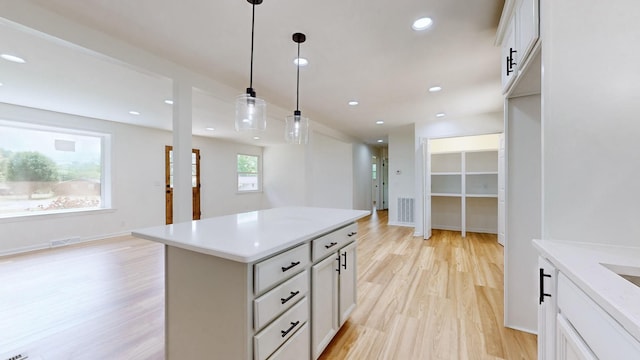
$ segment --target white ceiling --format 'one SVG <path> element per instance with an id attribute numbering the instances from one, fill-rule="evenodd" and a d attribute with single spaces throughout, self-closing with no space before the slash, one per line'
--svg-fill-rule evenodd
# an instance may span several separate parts
<path id="1" fill-rule="evenodd" d="M 301 69 L 300 110 L 316 124 L 320 123 L 368 143 L 385 138 L 392 128 L 413 123 L 435 120 L 435 113 L 445 112 L 449 121 L 502 111 L 502 96 L 500 90 L 500 49 L 493 44 L 503 0 L 265 0 L 256 9 L 254 88 L 270 105 L 291 111 L 295 108 L 296 69 L 292 62 L 298 49 L 290 36 L 295 32 L 305 32 L 308 40 L 301 45 L 301 55 L 309 59 L 310 65 Z M 0 53 L 13 53 L 27 59 L 27 65 L 0 61 L 0 101 L 122 122 L 171 129 L 171 107 L 161 101 L 171 97 L 172 83 L 169 78 L 154 74 L 5 21 L 0 21 Z M 249 84 L 251 5 L 245 0 L 136 0 L 22 0 L 44 8 L 76 23 L 93 29 L 211 78 L 242 93 Z M 233 132 L 234 98 L 197 90 L 194 94 L 193 125 L 194 134 L 254 142 L 248 135 Z M 260 144 L 283 142 L 283 125 L 277 110 Z M 411 22 L 421 16 L 430 16 L 435 23 L 428 31 L 416 32 L 411 29 Z M 442 92 L 430 93 L 426 90 L 433 85 L 443 86 Z M 351 108 L 346 102 L 354 98 L 361 104 Z M 140 116 L 128 115 L 129 110 L 139 110 Z M 385 120 L 385 125 L 375 125 L 376 120 Z M 205 131 L 204 127 L 215 127 L 215 131 Z"/>

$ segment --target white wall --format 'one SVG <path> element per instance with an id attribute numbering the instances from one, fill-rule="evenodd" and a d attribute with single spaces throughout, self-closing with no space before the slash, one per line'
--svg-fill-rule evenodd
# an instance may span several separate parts
<path id="1" fill-rule="evenodd" d="M 308 206 L 353 209 L 353 192 L 354 172 L 352 144 L 341 141 L 319 133 L 313 133 L 309 143 L 310 147 L 308 175 L 307 202 Z"/>
<path id="2" fill-rule="evenodd" d="M 640 3 L 636 0 L 617 0 L 614 5 L 608 2 L 590 2 L 588 7 L 580 0 L 551 1 L 542 0 L 542 30 L 544 39 L 542 57 L 544 71 L 542 92 L 543 118 L 543 169 L 544 183 L 543 236 L 547 239 L 558 239 L 640 246 L 640 192 L 638 186 L 640 175 L 640 148 L 638 144 L 640 104 L 640 47 L 637 40 L 640 28 L 637 16 L 640 12 Z"/>
<path id="3" fill-rule="evenodd" d="M 423 143 L 426 139 L 430 139 L 500 133 L 504 131 L 504 117 L 502 112 L 498 112 L 470 118 L 452 119 L 440 119 L 433 121 L 428 121 L 420 122 L 415 124 L 415 137 L 413 140 L 415 148 L 415 175 L 414 182 L 416 203 L 415 214 L 416 222 L 414 236 L 422 236 L 424 233 L 424 194 L 423 183 L 425 174 L 423 150 Z"/>
<path id="4" fill-rule="evenodd" d="M 388 139 L 389 143 L 388 148 L 389 193 L 388 206 L 388 222 L 392 225 L 408 225 L 398 222 L 398 198 L 416 198 L 415 179 L 415 144 L 414 146 L 415 133 L 414 124 L 409 125 L 397 128 L 390 131 Z M 420 218 L 415 216 L 419 201 L 414 201 L 415 206 L 414 211 L 414 221 L 418 223 Z"/>
<path id="5" fill-rule="evenodd" d="M 372 165 L 373 161 L 372 157 L 376 154 L 375 150 L 364 144 L 353 144 L 353 164 L 354 168 L 353 187 L 353 208 L 361 210 L 371 210 L 373 206 L 373 192 Z"/>
<path id="6" fill-rule="evenodd" d="M 18 218 L 0 219 L 0 254 L 48 247 L 50 241 L 78 237 L 83 241 L 127 233 L 135 228 L 165 224 L 164 164 L 164 147 L 172 142 L 171 132 L 106 121 L 16 106 L 0 103 L 0 111 L 3 119 L 14 121 L 26 121 L 42 124 L 80 129 L 111 134 L 112 176 L 112 201 L 113 209 L 74 214 L 38 215 Z M 262 193 L 246 194 L 236 194 L 235 161 L 237 152 L 261 155 L 262 151 L 259 147 L 219 141 L 214 139 L 194 137 L 193 145 L 201 149 L 202 193 L 202 207 L 203 217 L 260 209 Z"/>
<path id="7" fill-rule="evenodd" d="M 280 145 L 278 146 L 269 146 L 265 147 L 263 152 L 264 180 L 263 184 L 264 188 L 263 207 L 268 208 L 284 206 L 306 206 L 306 196 L 307 180 L 306 176 L 308 163 L 307 160 L 308 145 L 303 146 L 299 145 Z"/>

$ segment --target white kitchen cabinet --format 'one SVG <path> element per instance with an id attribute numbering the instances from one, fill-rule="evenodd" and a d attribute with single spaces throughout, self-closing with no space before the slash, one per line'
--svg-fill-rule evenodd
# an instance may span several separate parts
<path id="1" fill-rule="evenodd" d="M 311 306 L 312 328 L 312 338 L 311 342 L 313 359 L 317 359 L 356 307 L 357 302 L 356 285 L 356 241 L 352 242 L 330 254 L 324 259 L 315 264 L 311 267 L 312 287 L 312 302 Z"/>
<path id="2" fill-rule="evenodd" d="M 557 330 L 557 356 L 550 357 L 547 359 L 568 360 L 598 360 L 589 349 L 580 336 L 567 320 L 560 314 L 557 314 L 556 326 Z"/>
<path id="3" fill-rule="evenodd" d="M 539 0 L 520 0 L 515 11 L 516 24 L 517 30 L 516 29 L 517 38 L 516 43 L 521 65 L 524 65 L 528 58 L 533 48 L 539 37 Z"/>
<path id="4" fill-rule="evenodd" d="M 357 292 L 356 255 L 356 243 L 354 242 L 339 251 L 340 258 L 339 285 L 339 325 L 342 326 L 356 308 L 357 300 Z"/>
<path id="5" fill-rule="evenodd" d="M 312 305 L 311 309 L 312 319 L 312 354 L 314 359 L 317 359 L 324 349 L 329 343 L 339 329 L 338 318 L 338 281 L 339 279 L 337 271 L 337 252 L 333 254 L 311 267 L 312 287 Z"/>
<path id="6" fill-rule="evenodd" d="M 542 257 L 538 257 L 539 274 L 538 325 L 538 360 L 551 360 L 555 359 L 556 350 L 555 346 L 556 340 L 556 325 L 557 305 L 556 301 L 557 287 L 556 281 L 557 275 L 557 270 L 549 261 Z"/>
<path id="7" fill-rule="evenodd" d="M 501 70 L 502 68 L 501 76 L 503 93 L 507 93 L 514 81 L 517 75 L 518 65 L 516 42 L 516 23 L 514 19 L 510 19 L 508 24 L 505 29 L 504 37 L 501 48 Z"/>
<path id="8" fill-rule="evenodd" d="M 365 211 L 295 207 L 271 209 L 242 215 L 242 222 L 238 215 L 226 216 L 185 223 L 142 229 L 134 232 L 135 236 L 165 244 L 165 257 L 166 359 L 307 360 L 315 353 L 311 347 L 311 330 L 325 325 L 324 320 L 328 317 L 331 335 L 326 337 L 325 347 L 339 328 L 339 280 L 336 276 L 339 263 L 337 259 L 341 249 L 351 249 L 348 245 L 355 242 L 358 226 L 353 222 L 370 213 Z M 326 257 L 326 264 L 312 260 L 312 252 L 318 257 L 324 250 L 332 252 Z M 348 269 L 351 261 L 355 262 L 355 246 L 353 254 L 345 251 Z M 312 321 L 310 312 L 312 302 L 317 311 Z"/>

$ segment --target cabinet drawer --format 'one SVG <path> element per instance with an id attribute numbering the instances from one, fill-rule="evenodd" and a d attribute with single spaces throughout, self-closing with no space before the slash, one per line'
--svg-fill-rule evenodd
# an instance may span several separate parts
<path id="1" fill-rule="evenodd" d="M 268 360 L 308 360 L 310 356 L 310 333 L 308 323 L 298 330 L 280 349 L 278 349 Z"/>
<path id="2" fill-rule="evenodd" d="M 313 262 L 317 262 L 338 249 L 355 239 L 357 232 L 357 224 L 354 223 L 325 235 L 312 241 L 312 250 Z"/>
<path id="3" fill-rule="evenodd" d="M 302 270 L 304 270 L 310 261 L 309 257 L 309 243 L 304 244 L 254 265 L 254 291 L 257 296 L 277 284 L 291 277 Z"/>
<path id="4" fill-rule="evenodd" d="M 304 271 L 282 284 L 273 289 L 254 301 L 254 326 L 256 330 L 259 330 L 280 314 L 288 309 L 300 299 L 308 293 L 309 287 L 309 281 L 308 272 Z"/>
<path id="5" fill-rule="evenodd" d="M 640 343 L 631 336 L 622 326 L 565 276 L 561 274 L 558 277 L 558 307 L 562 316 L 566 318 L 597 357 L 601 359 L 640 359 Z"/>
<path id="6" fill-rule="evenodd" d="M 306 297 L 301 300 L 262 331 L 254 336 L 254 358 L 257 360 L 262 360 L 266 359 L 286 341 L 290 338 L 308 321 L 309 313 L 307 298 Z"/>

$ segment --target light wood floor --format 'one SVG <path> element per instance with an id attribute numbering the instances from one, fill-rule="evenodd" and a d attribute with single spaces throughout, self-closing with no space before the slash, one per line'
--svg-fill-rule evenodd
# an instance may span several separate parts
<path id="1" fill-rule="evenodd" d="M 323 359 L 536 359 L 536 336 L 503 327 L 503 251 L 493 235 L 469 234 L 464 240 L 457 232 L 435 231 L 432 240 L 426 241 L 412 237 L 412 228 L 387 226 L 386 211 L 360 221 L 358 251 L 358 308 L 323 354 Z M 125 237 L 0 258 L 0 359 L 16 352 L 27 352 L 34 360 L 81 359 L 164 359 L 163 253 L 161 245 L 129 237 Z"/>

